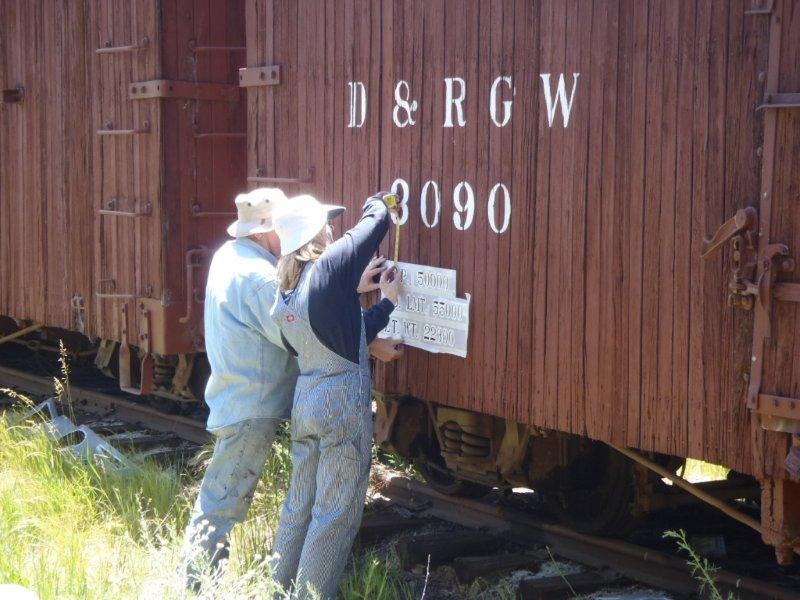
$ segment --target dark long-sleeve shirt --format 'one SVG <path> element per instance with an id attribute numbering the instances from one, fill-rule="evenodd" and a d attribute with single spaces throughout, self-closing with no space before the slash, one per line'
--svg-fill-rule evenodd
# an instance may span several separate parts
<path id="1" fill-rule="evenodd" d="M 380 198 L 369 198 L 365 204 L 362 217 L 356 225 L 328 247 L 314 264 L 309 285 L 309 315 L 313 332 L 325 346 L 351 362 L 358 363 L 362 313 L 357 291 L 361 276 L 389 228 L 390 220 L 388 210 Z M 372 341 L 380 330 L 386 326 L 394 306 L 390 300 L 385 298 L 363 313 L 367 345 Z"/>

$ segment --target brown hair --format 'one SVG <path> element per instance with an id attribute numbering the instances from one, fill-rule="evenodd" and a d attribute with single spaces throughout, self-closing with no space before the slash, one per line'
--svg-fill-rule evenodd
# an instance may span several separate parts
<path id="1" fill-rule="evenodd" d="M 296 287 L 303 270 L 307 263 L 317 260 L 322 253 L 332 241 L 332 236 L 329 227 L 326 225 L 312 240 L 297 250 L 287 255 L 281 257 L 278 262 L 277 273 L 280 290 L 282 292 L 292 290 Z"/>

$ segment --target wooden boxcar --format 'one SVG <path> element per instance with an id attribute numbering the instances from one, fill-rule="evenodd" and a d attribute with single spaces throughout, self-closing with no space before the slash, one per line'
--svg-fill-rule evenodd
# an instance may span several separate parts
<path id="1" fill-rule="evenodd" d="M 280 185 L 289 195 L 306 192 L 350 206 L 345 224 L 353 223 L 367 194 L 393 188 L 404 201 L 400 260 L 457 271 L 458 293 L 472 296 L 467 358 L 409 350 L 402 361 L 376 369 L 377 439 L 382 445 L 419 461 L 432 482 L 449 491 L 475 492 L 482 485 L 535 485 L 578 525 L 596 531 L 617 527 L 632 514 L 687 500 L 655 490 L 654 480 L 599 442 L 634 450 L 671 472 L 687 456 L 731 467 L 730 481 L 695 488 L 722 499 L 760 493 L 762 536 L 788 562 L 800 537 L 800 483 L 784 466 L 793 433 L 800 432 L 800 341 L 797 335 L 800 290 L 791 252 L 800 244 L 800 6 L 791 0 L 708 0 L 688 2 L 617 0 L 258 0 L 197 3 L 183 0 L 57 2 L 3 0 L 0 4 L 0 314 L 11 317 L 0 336 L 44 324 L 42 338 L 76 330 L 100 342 L 98 365 L 118 372 L 125 388 L 185 402 L 197 399 L 202 388 L 202 287 L 208 251 L 222 241 L 234 194 L 245 187 Z"/>
<path id="2" fill-rule="evenodd" d="M 247 4 L 247 80 L 259 85 L 259 69 L 280 68 L 280 83 L 248 87 L 248 179 L 285 178 L 285 190 L 349 204 L 352 223 L 365 196 L 378 189 L 394 189 L 404 202 L 400 260 L 457 270 L 459 292 L 473 295 L 467 358 L 410 350 L 404 360 L 379 370 L 379 441 L 406 454 L 418 454 L 430 420 L 446 467 L 468 480 L 498 483 L 543 481 L 582 452 L 551 432 L 563 432 L 662 455 L 701 458 L 763 481 L 763 534 L 788 561 L 800 530 L 800 488 L 784 467 L 792 432 L 800 432 L 799 290 L 790 255 L 800 242 L 800 110 L 800 6 L 793 2 L 493 1 L 345 1 L 339 2 L 262 0 Z M 709 245 L 703 240 L 747 206 Z"/>
<path id="3" fill-rule="evenodd" d="M 202 288 L 206 250 L 225 238 L 223 223 L 236 217 L 230 201 L 245 182 L 245 118 L 243 94 L 238 85 L 237 67 L 244 58 L 244 6 L 241 0 L 199 3 L 190 0 L 65 2 L 6 0 L 0 1 L 0 85 L 4 89 L 0 120 L 0 314 L 119 343 L 104 343 L 98 361 L 116 374 L 117 348 L 122 385 L 131 391 L 157 392 L 180 400 L 195 397 L 187 386 L 192 368 L 192 354 L 202 350 Z"/>

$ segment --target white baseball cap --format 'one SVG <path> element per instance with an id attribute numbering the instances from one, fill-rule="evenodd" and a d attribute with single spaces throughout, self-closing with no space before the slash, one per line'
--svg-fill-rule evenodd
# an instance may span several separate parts
<path id="1" fill-rule="evenodd" d="M 245 237 L 257 233 L 266 233 L 273 230 L 273 212 L 281 202 L 285 202 L 287 198 L 283 191 L 278 188 L 260 188 L 236 196 L 235 203 L 238 215 L 238 219 L 227 228 L 228 234 L 235 238 Z"/>
<path id="2" fill-rule="evenodd" d="M 343 213 L 346 208 L 336 205 L 321 204 L 317 199 L 310 195 L 300 195 L 288 199 L 277 207 L 273 216 L 274 229 L 280 239 L 282 256 L 287 255 L 302 247 L 313 239 L 323 228 L 328 221 Z"/>

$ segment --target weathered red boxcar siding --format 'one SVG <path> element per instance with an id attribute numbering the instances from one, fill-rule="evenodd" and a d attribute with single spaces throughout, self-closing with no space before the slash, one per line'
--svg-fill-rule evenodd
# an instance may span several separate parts
<path id="1" fill-rule="evenodd" d="M 248 4 L 248 66 L 281 65 L 282 84 L 251 89 L 249 175 L 261 169 L 260 183 L 280 183 L 291 193 L 310 190 L 328 201 L 345 201 L 352 209 L 344 225 L 353 223 L 363 197 L 402 178 L 410 185 L 409 218 L 403 229 L 402 260 L 458 269 L 460 291 L 474 294 L 468 359 L 410 351 L 403 362 L 379 370 L 378 387 L 641 448 L 701 457 L 753 473 L 774 472 L 774 444 L 754 429 L 743 399 L 750 364 L 752 315 L 725 307 L 729 257 L 701 262 L 702 240 L 737 209 L 758 202 L 761 168 L 756 152 L 763 135 L 763 114 L 754 112 L 763 95 L 771 17 L 746 15 L 747 2 L 491 2 L 347 1 L 337 4 L 262 0 Z M 550 73 L 552 90 L 563 72 L 569 91 L 573 73 L 580 73 L 568 128 L 559 111 L 550 124 L 540 75 Z M 505 128 L 491 124 L 489 89 L 498 76 L 513 76 L 515 93 L 511 123 Z M 466 127 L 443 128 L 446 77 L 463 77 L 467 84 Z M 513 210 L 508 230 L 498 235 L 491 229 L 486 197 L 497 182 L 509 186 Z M 363 127 L 348 125 L 362 115 L 349 112 L 351 83 L 363 82 L 369 103 Z M 395 88 L 403 80 L 402 98 L 418 102 L 411 126 L 394 124 Z M 454 203 L 453 190 L 461 181 L 470 183 L 476 198 L 474 218 L 467 228 L 463 197 Z M 799 29 L 789 2 L 784 37 Z M 495 226 L 504 218 L 501 201 L 492 215 Z M 789 233 L 794 220 L 775 214 Z M 420 194 L 426 181 L 427 196 L 424 212 Z M 794 55 L 787 51 L 782 58 L 789 66 Z M 276 162 L 286 154 L 285 171 Z"/>
<path id="2" fill-rule="evenodd" d="M 186 310 L 186 251 L 197 246 L 214 247 L 224 238 L 225 220 L 234 220 L 231 198 L 245 186 L 245 129 L 243 99 L 237 84 L 238 67 L 244 63 L 244 8 L 242 0 L 197 3 L 191 0 L 94 1 L 78 3 L 8 2 L 2 3 L 2 86 L 25 85 L 23 102 L 1 106 L 3 163 L 0 169 L 3 250 L 0 314 L 39 320 L 47 325 L 76 329 L 70 302 L 75 294 L 83 298 L 85 333 L 119 341 L 127 329 L 128 342 L 165 353 L 185 352 L 202 345 L 200 334 L 203 268 L 195 269 L 193 318 L 187 325 L 177 322 Z M 159 79 L 228 84 L 223 101 L 203 99 L 210 89 L 190 90 L 179 97 L 132 97 L 131 84 Z M 142 309 L 144 300 L 150 313 L 148 322 Z"/>
<path id="3" fill-rule="evenodd" d="M 122 329 L 128 326 L 139 332 L 138 310 L 131 310 L 130 301 L 137 298 L 160 298 L 163 290 L 163 238 L 161 230 L 165 202 L 160 193 L 163 174 L 161 164 L 162 124 L 161 103 L 156 99 L 130 101 L 128 89 L 131 82 L 155 79 L 160 69 L 162 36 L 158 3 L 145 0 L 133 2 L 99 1 L 90 3 L 91 42 L 97 49 L 136 45 L 144 46 L 132 52 L 92 53 L 93 76 L 90 91 L 95 96 L 91 116 L 94 140 L 96 232 L 96 331 L 99 336 L 110 339 L 120 339 Z M 108 130 L 127 130 L 136 133 L 109 135 Z M 101 209 L 141 215 L 137 216 L 103 213 Z M 127 319 L 121 311 L 124 306 L 130 309 Z"/>
<path id="4" fill-rule="evenodd" d="M 0 104 L 0 274 L 0 313 L 75 328 L 70 307 L 71 297 L 77 293 L 85 299 L 91 297 L 92 265 L 92 215 L 90 207 L 70 200 L 89 196 L 91 176 L 87 86 L 88 68 L 86 63 L 87 43 L 86 7 L 78 2 L 53 7 L 49 2 L 8 1 L 0 4 L 0 88 L 23 86 L 25 90 L 21 103 Z"/>

